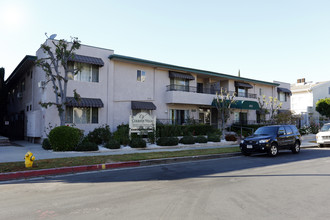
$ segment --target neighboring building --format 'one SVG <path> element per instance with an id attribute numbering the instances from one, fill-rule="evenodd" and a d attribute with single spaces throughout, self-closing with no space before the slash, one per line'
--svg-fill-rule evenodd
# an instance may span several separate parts
<path id="1" fill-rule="evenodd" d="M 218 127 L 218 113 L 216 108 L 212 105 L 216 92 L 223 88 L 233 94 L 235 91 L 237 95 L 232 114 L 228 124 L 236 122 L 245 123 L 256 123 L 258 118 L 258 98 L 263 95 L 277 97 L 279 83 L 268 82 L 208 71 L 178 66 L 125 56 L 115 54 L 112 50 L 83 45 L 76 53 L 75 60 L 71 60 L 73 65 L 80 62 L 83 66 L 82 72 L 72 78 L 68 84 L 68 97 L 73 97 L 73 88 L 83 97 L 80 103 L 75 102 L 73 98 L 69 98 L 66 119 L 67 124 L 73 124 L 87 133 L 95 128 L 105 124 L 109 125 L 113 132 L 117 126 L 123 123 L 128 124 L 129 116 L 142 112 L 147 112 L 156 117 L 158 122 L 174 124 L 183 124 L 190 120 L 193 120 Z M 40 68 L 35 66 L 34 61 L 46 55 L 39 49 L 35 56 L 26 56 L 6 81 L 9 91 L 8 102 L 8 114 L 11 126 L 15 131 L 15 136 L 45 138 L 49 128 L 60 124 L 57 109 L 52 107 L 46 109 L 41 107 L 39 102 L 47 102 L 56 100 L 50 83 L 45 85 L 45 75 Z M 47 40 L 49 46 L 51 41 Z"/>
<path id="2" fill-rule="evenodd" d="M 315 110 L 316 106 L 316 102 L 321 99 L 328 98 L 330 97 L 330 81 L 326 81 L 313 83 L 314 82 L 308 82 L 304 79 L 298 79 L 296 83 L 291 85 L 291 90 L 292 94 L 291 101 L 291 110 L 296 114 L 301 115 L 301 126 L 309 125 L 311 121 L 318 123 L 321 117 L 319 113 Z"/>
<path id="3" fill-rule="evenodd" d="M 282 103 L 281 109 L 278 111 L 281 112 L 290 111 L 291 109 L 291 97 L 292 93 L 290 89 L 290 84 L 288 83 L 278 81 L 272 81 L 275 83 L 279 84 L 278 88 L 277 86 L 277 96 L 278 100 Z"/>
<path id="4" fill-rule="evenodd" d="M 6 93 L 4 79 L 5 74 L 5 70 L 4 68 L 0 68 L 0 136 L 1 134 L 5 135 L 5 124 L 6 106 Z"/>

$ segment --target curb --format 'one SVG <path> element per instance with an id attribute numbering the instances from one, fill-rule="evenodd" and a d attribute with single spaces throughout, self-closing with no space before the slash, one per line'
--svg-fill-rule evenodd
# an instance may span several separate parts
<path id="1" fill-rule="evenodd" d="M 180 157 L 170 158 L 156 159 L 137 161 L 110 163 L 103 164 L 89 165 L 78 166 L 68 167 L 56 168 L 37 170 L 23 171 L 4 173 L 0 173 L 0 181 L 6 181 L 18 179 L 26 179 L 34 177 L 38 177 L 55 175 L 85 172 L 109 169 L 121 168 L 134 167 L 155 165 L 162 164 L 166 164 L 191 161 L 221 158 L 228 157 L 240 156 L 243 154 L 239 153 L 230 153 L 211 155 L 207 155 L 187 157 Z"/>

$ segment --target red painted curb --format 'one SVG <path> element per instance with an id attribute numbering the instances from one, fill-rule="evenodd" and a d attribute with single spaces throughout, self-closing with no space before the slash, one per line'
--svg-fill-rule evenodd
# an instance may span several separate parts
<path id="1" fill-rule="evenodd" d="M 23 179 L 33 177 L 45 176 L 50 175 L 54 175 L 70 173 L 74 173 L 92 171 L 100 170 L 105 169 L 110 169 L 128 167 L 135 167 L 140 166 L 140 162 L 138 161 L 133 161 L 129 162 L 111 163 L 92 165 L 79 166 L 69 167 L 56 168 L 48 169 L 36 170 L 24 171 L 5 173 L 0 173 L 0 181 L 4 181 L 18 179 Z"/>

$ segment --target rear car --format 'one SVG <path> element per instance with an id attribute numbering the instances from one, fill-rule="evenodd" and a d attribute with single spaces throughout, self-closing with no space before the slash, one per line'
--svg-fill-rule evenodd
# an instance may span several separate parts
<path id="1" fill-rule="evenodd" d="M 259 128 L 255 131 L 253 135 L 246 138 L 241 141 L 240 146 L 241 152 L 245 155 L 249 155 L 255 152 L 264 152 L 271 156 L 275 156 L 278 154 L 279 150 L 286 149 L 290 150 L 294 153 L 299 153 L 300 151 L 301 140 L 301 136 L 296 126 L 292 125 L 274 125 L 270 126 L 264 126 Z"/>
<path id="2" fill-rule="evenodd" d="M 330 123 L 326 123 L 328 124 L 324 124 L 320 130 L 319 133 L 316 134 L 316 140 L 319 147 L 322 147 L 326 145 L 330 145 Z"/>

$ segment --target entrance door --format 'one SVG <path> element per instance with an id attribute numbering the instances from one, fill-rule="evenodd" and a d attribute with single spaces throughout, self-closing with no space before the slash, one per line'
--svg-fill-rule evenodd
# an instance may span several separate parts
<path id="1" fill-rule="evenodd" d="M 247 113 L 240 112 L 239 116 L 240 124 L 246 125 L 247 123 Z"/>

